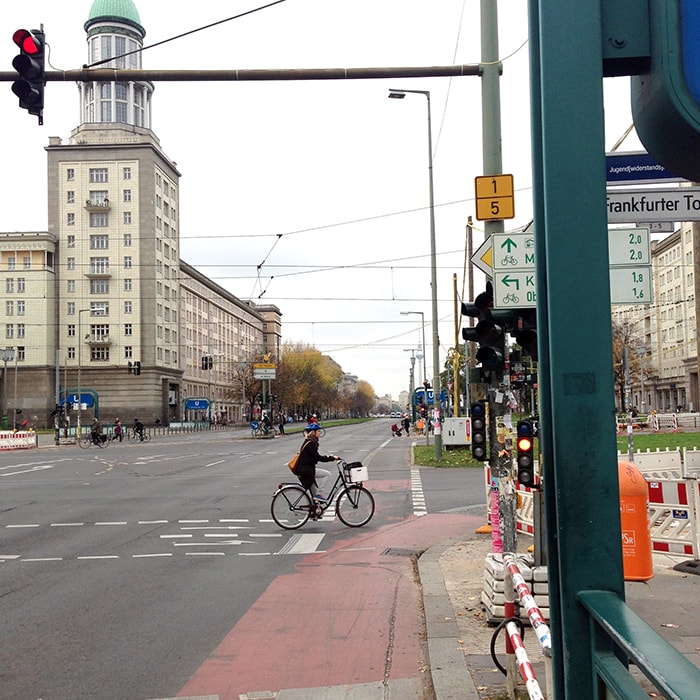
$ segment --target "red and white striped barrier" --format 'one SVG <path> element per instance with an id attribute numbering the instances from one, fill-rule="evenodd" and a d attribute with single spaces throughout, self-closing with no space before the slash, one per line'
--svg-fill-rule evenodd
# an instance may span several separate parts
<path id="1" fill-rule="evenodd" d="M 700 482 L 693 478 L 678 480 L 647 480 L 649 500 L 649 521 L 653 551 L 676 555 L 690 556 L 695 559 L 700 559 Z"/>
<path id="2" fill-rule="evenodd" d="M 531 594 L 526 582 L 516 562 L 514 555 L 510 553 L 503 553 L 503 561 L 512 580 L 520 601 L 525 609 L 533 629 L 542 647 L 545 656 L 551 656 L 551 632 L 534 598 Z"/>
<path id="3" fill-rule="evenodd" d="M 0 450 L 28 449 L 37 447 L 37 439 L 36 434 L 32 431 L 0 431 Z"/>
<path id="4" fill-rule="evenodd" d="M 513 621 L 506 623 L 505 627 L 514 650 L 519 669 L 522 677 L 525 682 L 527 690 L 530 700 L 545 700 L 535 674 L 532 666 L 522 642 L 517 625 Z"/>

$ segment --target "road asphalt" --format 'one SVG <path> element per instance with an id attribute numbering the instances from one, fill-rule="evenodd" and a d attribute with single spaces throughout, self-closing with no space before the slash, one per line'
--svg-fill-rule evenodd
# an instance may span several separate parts
<path id="1" fill-rule="evenodd" d="M 407 592 L 392 609 L 395 616 L 395 655 L 401 646 L 401 630 L 409 638 L 421 636 L 428 665 L 421 671 L 430 678 L 414 673 L 386 673 L 383 680 L 317 687 L 251 691 L 238 695 L 237 700 L 435 700 L 487 700 L 502 696 L 506 689 L 506 678 L 497 668 L 490 654 L 490 646 L 495 627 L 488 624 L 481 602 L 485 560 L 492 548 L 490 534 L 476 534 L 474 511 L 461 515 L 454 513 L 416 518 L 406 527 L 394 525 L 389 536 L 376 533 L 367 538 L 367 549 L 372 547 L 383 555 L 394 553 L 414 562 L 420 593 L 414 599 Z M 656 631 L 700 669 L 700 575 L 674 570 L 673 566 L 684 560 L 654 553 L 654 577 L 647 582 L 629 582 L 625 584 L 627 604 Z M 526 628 L 524 646 L 542 690 L 546 695 L 545 660 L 534 632 Z M 398 564 L 378 564 L 368 556 L 365 570 L 393 568 L 393 575 L 377 579 L 373 585 L 377 608 L 384 604 L 380 589 L 396 589 L 396 574 L 406 577 Z M 178 694 L 178 700 L 219 700 L 227 694 L 195 694 L 199 689 L 187 686 Z M 345 564 L 342 551 L 325 553 L 328 564 L 337 567 Z M 500 663 L 505 666 L 504 637 L 501 631 L 495 647 Z M 518 536 L 518 549 L 524 552 L 532 542 L 527 536 Z M 361 596 L 352 605 L 368 605 Z M 424 624 L 422 635 L 418 629 L 422 617 Z M 321 558 L 311 564 L 320 569 Z M 524 681 L 518 680 L 525 696 Z M 351 577 L 353 569 L 347 568 L 346 575 Z M 384 548 L 390 542 L 394 552 Z M 416 605 L 405 605 L 413 599 Z M 49 441 L 40 440 L 40 447 Z"/>

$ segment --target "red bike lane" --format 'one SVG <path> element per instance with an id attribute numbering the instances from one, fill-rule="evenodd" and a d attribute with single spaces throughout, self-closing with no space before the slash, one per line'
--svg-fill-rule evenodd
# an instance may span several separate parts
<path id="1" fill-rule="evenodd" d="M 277 577 L 179 692 L 178 697 L 217 695 L 222 700 L 238 700 L 241 694 L 287 689 L 359 684 L 405 678 L 422 678 L 424 672 L 422 597 L 413 555 L 449 538 L 473 531 L 483 523 L 482 517 L 457 514 L 437 514 L 415 517 L 370 531 L 371 524 L 327 551 L 303 556 L 293 573 Z"/>

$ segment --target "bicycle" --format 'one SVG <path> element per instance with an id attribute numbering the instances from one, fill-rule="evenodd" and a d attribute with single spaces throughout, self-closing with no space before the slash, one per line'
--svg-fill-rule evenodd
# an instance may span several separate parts
<path id="1" fill-rule="evenodd" d="M 349 527 L 360 527 L 368 523 L 374 515 L 375 509 L 374 496 L 363 486 L 363 480 L 368 478 L 367 469 L 358 462 L 348 463 L 341 459 L 337 461 L 338 475 L 325 501 L 318 501 L 301 484 L 290 482 L 280 483 L 272 498 L 271 505 L 271 515 L 276 524 L 284 529 L 293 530 L 300 528 L 311 518 L 318 520 L 332 503 L 335 503 L 335 512 L 342 523 Z"/>
<path id="2" fill-rule="evenodd" d="M 132 429 L 130 429 L 125 437 L 130 442 L 149 442 L 151 438 L 150 434 L 144 430 L 141 437 L 138 432 L 137 432 Z"/>
<path id="3" fill-rule="evenodd" d="M 268 436 L 275 437 L 279 434 L 279 430 L 274 426 L 271 425 L 266 432 L 264 426 L 257 421 L 252 421 L 250 425 L 251 431 L 251 435 L 253 438 L 266 437 Z"/>
<path id="4" fill-rule="evenodd" d="M 83 449 L 88 449 L 91 445 L 95 445 L 102 449 L 106 448 L 110 441 L 107 436 L 103 435 L 100 436 L 101 440 L 95 440 L 91 433 L 80 438 L 79 437 L 78 443 L 79 447 Z"/>

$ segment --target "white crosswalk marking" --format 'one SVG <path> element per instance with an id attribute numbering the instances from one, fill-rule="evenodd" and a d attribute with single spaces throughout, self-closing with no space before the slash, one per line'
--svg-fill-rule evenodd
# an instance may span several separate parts
<path id="1" fill-rule="evenodd" d="M 422 516 L 427 514 L 425 499 L 419 468 L 411 468 L 411 489 L 414 515 L 418 516 Z"/>

